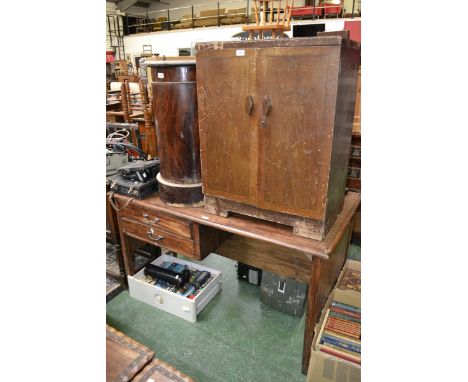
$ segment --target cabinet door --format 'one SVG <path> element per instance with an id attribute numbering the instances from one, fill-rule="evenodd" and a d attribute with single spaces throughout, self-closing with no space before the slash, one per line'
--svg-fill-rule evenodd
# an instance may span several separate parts
<path id="1" fill-rule="evenodd" d="M 256 95 L 251 91 L 255 89 L 255 81 L 256 53 L 255 49 L 238 50 L 234 49 L 222 49 L 213 51 L 201 51 L 197 53 L 197 79 L 202 172 L 203 192 L 208 195 L 224 197 L 231 200 L 252 204 L 256 204 L 257 148 L 257 131 L 254 117 L 255 113 L 254 103 Z"/>
<path id="2" fill-rule="evenodd" d="M 259 155 L 258 160 L 258 207 L 274 211 L 284 212 L 320 220 L 324 218 L 327 196 L 327 186 L 330 161 L 339 66 L 339 47 L 316 46 L 312 47 L 289 47 L 264 49 L 259 53 L 258 70 L 258 96 L 260 103 L 258 130 Z"/>

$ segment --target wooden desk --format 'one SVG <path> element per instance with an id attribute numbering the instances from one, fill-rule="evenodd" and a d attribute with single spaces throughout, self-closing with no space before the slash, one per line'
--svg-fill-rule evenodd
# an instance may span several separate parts
<path id="1" fill-rule="evenodd" d="M 138 239 L 173 251 L 189 257 L 201 260 L 213 252 L 278 274 L 308 282 L 309 287 L 303 350 L 302 373 L 307 373 L 315 324 L 330 292 L 335 283 L 347 256 L 355 212 L 360 202 L 360 193 L 349 192 L 345 197 L 343 208 L 336 221 L 322 242 L 294 235 L 290 227 L 238 215 L 234 215 L 226 218 L 207 214 L 203 208 L 184 207 L 180 208 L 168 206 L 162 203 L 157 195 L 144 200 L 137 200 L 121 195 L 114 195 L 114 203 L 119 210 L 118 216 L 125 267 L 128 275 L 133 275 L 135 271 L 132 256 L 133 251 L 131 238 Z"/>

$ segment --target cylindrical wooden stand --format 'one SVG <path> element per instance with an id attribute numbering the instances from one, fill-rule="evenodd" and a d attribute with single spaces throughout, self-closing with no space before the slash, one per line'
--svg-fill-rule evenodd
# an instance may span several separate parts
<path id="1" fill-rule="evenodd" d="M 153 101 L 159 158 L 160 162 L 160 172 L 157 176 L 159 187 L 160 198 L 165 203 L 177 206 L 197 206 L 203 204 L 203 194 L 201 188 L 200 150 L 198 126 L 198 115 L 195 60 L 189 61 L 161 61 L 147 62 L 151 69 Z"/>

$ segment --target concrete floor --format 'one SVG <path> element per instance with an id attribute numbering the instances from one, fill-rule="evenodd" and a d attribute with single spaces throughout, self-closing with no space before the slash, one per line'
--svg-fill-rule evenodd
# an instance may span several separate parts
<path id="1" fill-rule="evenodd" d="M 203 261 L 204 265 L 222 271 L 223 288 L 199 315 L 197 323 L 193 324 L 143 303 L 130 297 L 128 291 L 124 291 L 107 304 L 107 323 L 155 351 L 155 357 L 166 362 L 200 382 L 211 381 L 219 382 L 226 381 L 253 381 L 257 382 L 268 381 L 305 381 L 305 377 L 301 372 L 302 349 L 305 315 L 301 318 L 289 316 L 264 306 L 259 299 L 260 288 L 237 280 L 235 265 L 235 261 L 212 254 Z M 360 246 L 351 245 L 349 258 L 360 260 Z"/>

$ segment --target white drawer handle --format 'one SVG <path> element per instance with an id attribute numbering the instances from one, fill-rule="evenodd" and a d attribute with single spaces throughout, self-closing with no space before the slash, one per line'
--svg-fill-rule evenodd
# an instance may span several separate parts
<path id="1" fill-rule="evenodd" d="M 188 306 L 183 306 L 182 309 L 183 311 L 190 312 L 190 307 Z"/>
<path id="2" fill-rule="evenodd" d="M 151 223 L 156 223 L 160 221 L 160 219 L 155 217 L 154 219 L 151 219 L 147 213 L 143 213 L 143 217 L 149 221 Z"/>
<path id="3" fill-rule="evenodd" d="M 158 237 L 154 237 L 153 235 L 154 233 L 153 229 L 151 229 L 147 231 L 147 236 L 153 240 L 155 241 L 159 241 L 163 239 L 165 237 L 158 235 Z"/>
<path id="4" fill-rule="evenodd" d="M 163 304 L 163 300 L 161 295 L 155 295 L 155 301 L 159 304 Z"/>

